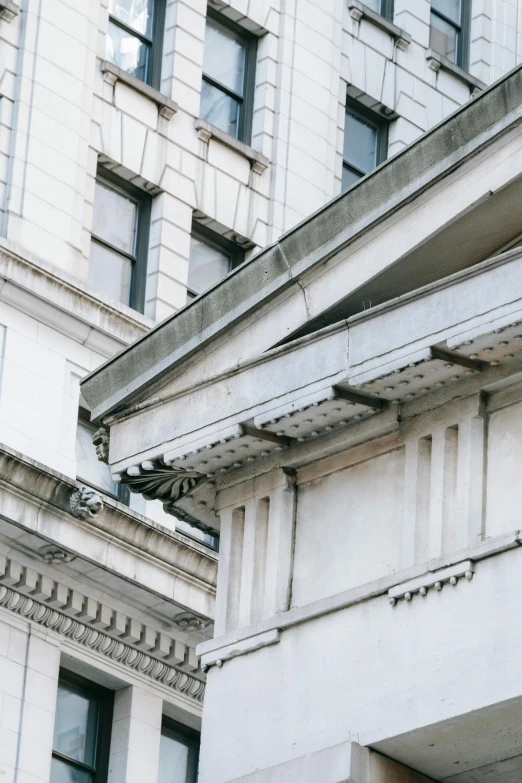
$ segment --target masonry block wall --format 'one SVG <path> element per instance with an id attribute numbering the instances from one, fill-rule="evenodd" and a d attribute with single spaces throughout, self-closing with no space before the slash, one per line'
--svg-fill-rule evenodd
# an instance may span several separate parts
<path id="1" fill-rule="evenodd" d="M 186 304 L 191 234 L 194 221 L 244 248 L 246 259 L 341 192 L 346 96 L 383 114 L 389 121 L 388 156 L 392 156 L 518 62 L 522 48 L 521 0 L 472 0 L 469 73 L 446 67 L 429 57 L 429 0 L 395 0 L 393 24 L 379 25 L 366 6 L 345 0 L 209 0 L 208 8 L 257 37 L 251 145 L 240 149 L 196 126 L 199 120 L 207 9 L 207 0 L 166 0 L 159 95 L 178 104 L 170 117 L 150 94 L 103 71 L 109 18 L 109 0 L 21 0 L 0 13 L 0 233 L 5 254 L 0 283 L 1 372 L 0 439 L 8 445 L 67 474 L 75 476 L 74 429 L 76 425 L 77 379 L 156 322 L 176 312 Z M 113 172 L 152 196 L 144 316 L 110 299 L 88 286 L 96 172 Z M 86 330 L 86 301 L 104 322 L 93 343 Z M 45 284 L 23 274 L 15 282 L 11 256 L 18 256 L 17 269 L 45 269 Z M 32 288 L 32 307 L 25 292 Z"/>

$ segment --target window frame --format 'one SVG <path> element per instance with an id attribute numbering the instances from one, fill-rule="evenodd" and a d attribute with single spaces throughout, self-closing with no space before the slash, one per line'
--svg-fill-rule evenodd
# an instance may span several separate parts
<path id="1" fill-rule="evenodd" d="M 380 15 L 388 21 L 393 22 L 394 12 L 394 0 L 381 0 L 381 6 Z"/>
<path id="2" fill-rule="evenodd" d="M 245 250 L 237 244 L 205 226 L 193 219 L 190 236 L 197 236 L 205 243 L 229 254 L 231 259 L 231 264 L 227 275 L 245 261 Z M 205 291 L 196 292 L 187 285 L 187 296 L 191 301 Z M 190 270 L 190 256 L 189 258 L 189 272 Z"/>
<path id="3" fill-rule="evenodd" d="M 239 94 L 216 79 L 203 71 L 201 79 L 238 101 L 240 106 L 239 113 L 238 133 L 237 137 L 231 137 L 249 145 L 251 142 L 255 86 L 255 77 L 257 61 L 257 38 L 254 34 L 215 11 L 209 7 L 207 11 L 207 18 L 227 29 L 243 40 L 245 44 L 245 70 L 243 84 L 243 96 Z"/>
<path id="4" fill-rule="evenodd" d="M 454 65 L 466 71 L 470 70 L 469 69 L 470 39 L 471 25 L 471 0 L 460 0 L 461 4 L 460 13 L 460 19 L 458 23 L 448 17 L 444 14 L 433 7 L 433 2 L 430 2 L 430 36 L 432 27 L 431 20 L 433 15 L 444 21 L 457 31 L 456 46 L 456 55 Z M 441 53 L 433 50 L 441 57 L 446 57 Z"/>
<path id="5" fill-rule="evenodd" d="M 109 21 L 117 26 L 128 34 L 136 38 L 149 47 L 149 55 L 147 63 L 147 77 L 144 83 L 149 85 L 155 89 L 159 90 L 161 85 L 161 75 L 163 54 L 166 5 L 166 0 L 153 0 L 152 38 L 144 35 L 109 13 Z"/>
<path id="6" fill-rule="evenodd" d="M 81 762 L 71 759 L 64 754 L 54 749 L 54 726 L 53 729 L 53 741 L 52 756 L 75 768 L 87 771 L 92 775 L 92 783 L 107 783 L 109 766 L 110 745 L 112 729 L 114 696 L 113 692 L 74 673 L 61 669 L 59 673 L 58 685 L 61 684 L 85 697 L 96 700 L 99 706 L 98 723 L 96 730 L 96 755 L 94 768 Z"/>
<path id="7" fill-rule="evenodd" d="M 150 195 L 126 180 L 116 175 L 111 171 L 99 166 L 96 175 L 96 181 L 100 181 L 138 203 L 138 216 L 136 228 L 136 243 L 134 256 L 118 248 L 96 234 L 92 225 L 91 239 L 113 252 L 129 260 L 132 264 L 129 300 L 127 306 L 141 313 L 144 313 L 148 259 L 151 217 L 152 199 Z"/>
<path id="8" fill-rule="evenodd" d="M 130 506 L 130 490 L 125 484 L 121 483 L 117 484 L 117 490 L 115 494 L 108 492 L 97 485 L 90 482 L 77 474 L 76 475 L 76 479 L 87 486 L 90 487 L 103 495 L 117 500 L 126 506 Z M 97 428 L 93 426 L 90 420 L 90 414 L 88 410 L 80 405 L 78 411 L 77 427 L 80 421 L 87 425 L 95 432 Z"/>
<path id="9" fill-rule="evenodd" d="M 375 168 L 386 160 L 388 151 L 389 122 L 387 119 L 368 108 L 349 96 L 347 95 L 345 105 L 345 115 L 349 112 L 353 115 L 371 123 L 377 130 L 377 140 L 376 161 Z M 343 170 L 346 168 L 355 173 L 359 174 L 359 180 L 371 172 L 364 172 L 351 162 L 344 158 L 344 135 L 343 137 L 343 153 L 342 166 Z M 346 134 L 346 126 L 344 132 Z"/>
<path id="10" fill-rule="evenodd" d="M 201 741 L 201 734 L 196 730 L 186 726 L 171 718 L 163 715 L 161 726 L 161 735 L 169 736 L 181 742 L 190 748 L 195 748 L 197 752 L 196 767 L 195 772 L 197 781 L 199 769 L 199 760 Z"/>

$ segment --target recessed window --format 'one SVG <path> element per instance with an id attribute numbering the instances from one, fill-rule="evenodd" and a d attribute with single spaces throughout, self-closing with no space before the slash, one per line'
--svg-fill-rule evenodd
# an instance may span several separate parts
<path id="1" fill-rule="evenodd" d="M 98 459 L 93 441 L 93 437 L 98 428 L 90 423 L 88 411 L 80 407 L 79 412 L 76 435 L 76 469 L 77 479 L 91 487 L 115 498 L 128 505 L 129 499 L 129 490 L 125 485 L 113 483 L 109 466 Z"/>
<path id="2" fill-rule="evenodd" d="M 372 10 L 379 14 L 385 18 L 391 21 L 393 18 L 393 12 L 394 0 L 364 0 L 364 4 Z"/>
<path id="3" fill-rule="evenodd" d="M 188 298 L 193 298 L 218 282 L 244 260 L 244 252 L 231 242 L 201 226 L 195 226 L 192 231 L 190 249 L 188 283 Z"/>
<path id="4" fill-rule="evenodd" d="M 118 66 L 123 70 L 155 88 L 159 88 L 161 72 L 161 62 L 165 7 L 164 0 L 109 0 L 109 21 L 106 44 L 106 59 Z"/>
<path id="5" fill-rule="evenodd" d="M 348 101 L 346 108 L 343 155 L 342 187 L 343 191 L 371 171 L 386 158 L 387 150 L 387 123 L 377 115 L 352 101 Z"/>
<path id="6" fill-rule="evenodd" d="M 213 16 L 208 16 L 206 26 L 200 113 L 203 118 L 234 138 L 250 143 L 252 116 L 256 47 L 256 39 L 237 26 L 224 21 L 219 21 Z"/>
<path id="7" fill-rule="evenodd" d="M 58 686 L 54 732 L 50 783 L 105 783 L 107 779 L 113 696 L 112 692 L 105 690 L 69 673 L 61 673 Z"/>
<path id="8" fill-rule="evenodd" d="M 93 212 L 93 224 L 91 238 L 88 279 L 90 287 L 139 311 L 143 312 L 150 218 L 150 197 L 128 184 L 100 176 L 96 179 Z"/>
<path id="9" fill-rule="evenodd" d="M 467 68 L 469 56 L 470 0 L 432 0 L 431 5 L 430 32 L 430 48 L 437 53 L 445 57 L 459 67 Z"/>
<path id="10" fill-rule="evenodd" d="M 164 719 L 161 734 L 159 768 L 157 783 L 197 783 L 200 738 L 198 733 L 172 721 Z"/>

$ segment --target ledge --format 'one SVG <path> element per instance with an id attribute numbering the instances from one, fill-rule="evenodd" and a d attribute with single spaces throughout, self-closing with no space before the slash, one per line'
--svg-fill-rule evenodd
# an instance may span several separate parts
<path id="1" fill-rule="evenodd" d="M 157 105 L 161 116 L 169 120 L 178 110 L 178 104 L 170 98 L 164 95 L 159 91 L 120 68 L 109 61 L 103 61 L 101 65 L 101 70 L 105 81 L 113 87 L 118 81 L 127 85 L 151 100 Z"/>
<path id="2" fill-rule="evenodd" d="M 0 237 L 0 300 L 10 304 L 107 357 L 111 357 L 123 347 L 147 333 L 153 325 L 153 321 L 127 307 L 106 301 L 103 296 L 90 291 L 82 282 L 65 271 L 45 262 L 6 239 Z"/>
<path id="3" fill-rule="evenodd" d="M 472 75 L 467 71 L 451 62 L 448 58 L 428 48 L 426 55 L 426 59 L 430 68 L 437 73 L 441 69 L 451 73 L 469 86 L 473 94 L 477 90 L 477 94 L 486 88 L 486 84 Z"/>
<path id="4" fill-rule="evenodd" d="M 411 41 L 411 35 L 368 7 L 363 3 L 358 0 L 349 0 L 348 5 L 348 9 L 351 17 L 357 22 L 364 18 L 373 24 L 389 34 L 395 39 L 397 47 L 403 51 L 407 48 Z"/>
<path id="5" fill-rule="evenodd" d="M 206 669 L 213 665 L 220 666 L 220 662 L 278 642 L 280 637 L 270 632 L 276 631 L 281 632 L 301 624 L 376 598 L 387 596 L 389 602 L 394 605 L 398 598 L 410 601 L 411 595 L 406 598 L 406 593 L 420 592 L 422 587 L 440 589 L 438 583 L 454 585 L 461 576 L 469 580 L 475 572 L 475 563 L 522 546 L 522 531 L 516 530 L 510 533 L 489 538 L 479 544 L 454 553 L 450 556 L 436 559 L 407 568 L 300 607 L 291 608 L 257 624 L 241 628 L 234 632 L 199 643 L 196 653 L 202 657 L 202 664 Z"/>
<path id="6" fill-rule="evenodd" d="M 212 139 L 216 140 L 238 153 L 249 160 L 251 165 L 251 169 L 256 173 L 261 174 L 268 168 L 270 162 L 267 157 L 258 152 L 243 142 L 236 139 L 215 126 L 203 119 L 200 118 L 195 120 L 195 128 L 201 141 L 208 143 Z"/>
<path id="7" fill-rule="evenodd" d="M 0 3 L 0 19 L 10 22 L 19 14 L 20 10 L 19 6 L 10 0 L 3 0 Z"/>

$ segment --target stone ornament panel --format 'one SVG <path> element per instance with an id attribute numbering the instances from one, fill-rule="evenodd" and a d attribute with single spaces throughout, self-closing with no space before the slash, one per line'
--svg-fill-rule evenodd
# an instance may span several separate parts
<path id="1" fill-rule="evenodd" d="M 18 614 L 29 621 L 35 622 L 75 642 L 159 682 L 200 702 L 204 699 L 205 681 L 194 649 L 175 639 L 88 597 L 3 555 L 0 555 L 0 607 Z M 199 618 L 191 616 L 186 628 L 190 630 L 197 627 Z"/>

